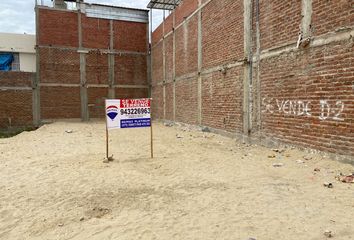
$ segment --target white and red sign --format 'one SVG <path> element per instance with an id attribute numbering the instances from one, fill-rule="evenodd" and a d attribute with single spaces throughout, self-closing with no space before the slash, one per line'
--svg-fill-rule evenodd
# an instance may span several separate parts
<path id="1" fill-rule="evenodd" d="M 105 103 L 106 115 L 107 129 L 121 128 L 132 128 L 151 127 L 151 115 L 150 113 L 151 99 L 145 98 L 143 99 L 107 99 Z"/>

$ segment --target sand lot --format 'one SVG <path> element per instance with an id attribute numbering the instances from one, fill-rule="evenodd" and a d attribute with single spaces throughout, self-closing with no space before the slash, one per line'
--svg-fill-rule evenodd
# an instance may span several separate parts
<path id="1" fill-rule="evenodd" d="M 105 131 L 103 122 L 85 123 L 70 123 L 59 122 L 43 126 L 34 132 L 25 132 L 9 139 L 0 139 L 0 239 L 8 240 L 41 239 L 95 239 L 99 240 L 112 239 L 218 239 L 245 240 L 252 238 L 259 240 L 303 240 L 326 239 L 323 231 L 330 230 L 333 234 L 333 239 L 354 239 L 354 184 L 338 182 L 334 177 L 340 172 L 348 174 L 354 172 L 354 166 L 334 161 L 317 154 L 311 154 L 290 148 L 281 153 L 259 146 L 249 146 L 232 139 L 209 133 L 200 132 L 178 126 L 168 127 L 160 123 L 154 124 L 155 142 L 155 159 L 150 159 L 149 129 L 118 130 L 112 131 L 110 145 L 115 161 L 108 163 L 102 163 L 105 153 Z M 333 189 L 322 186 L 325 181 L 333 182 Z M 274 167 L 272 163 L 284 163 L 282 167 Z M 74 132 L 66 133 L 69 129 Z"/>

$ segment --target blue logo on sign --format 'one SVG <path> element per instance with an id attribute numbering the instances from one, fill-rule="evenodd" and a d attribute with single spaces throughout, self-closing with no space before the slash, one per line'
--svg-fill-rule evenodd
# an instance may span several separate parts
<path id="1" fill-rule="evenodd" d="M 109 106 L 106 109 L 106 113 L 109 118 L 113 121 L 116 117 L 118 114 L 118 107 L 117 107 L 113 105 Z"/>

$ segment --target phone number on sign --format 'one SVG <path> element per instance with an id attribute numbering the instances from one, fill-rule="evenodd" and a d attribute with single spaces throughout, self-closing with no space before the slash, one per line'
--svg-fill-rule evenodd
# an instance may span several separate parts
<path id="1" fill-rule="evenodd" d="M 121 109 L 120 111 L 121 115 L 126 115 L 143 114 L 150 114 L 150 108 L 133 108 L 129 109 Z"/>

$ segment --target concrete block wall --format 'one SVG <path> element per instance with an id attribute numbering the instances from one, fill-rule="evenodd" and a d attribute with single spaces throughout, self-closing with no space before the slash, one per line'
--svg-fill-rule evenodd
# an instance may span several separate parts
<path id="1" fill-rule="evenodd" d="M 156 118 L 198 125 L 208 126 L 218 132 L 229 133 L 246 141 L 254 141 L 266 144 L 273 143 L 282 143 L 315 149 L 331 153 L 341 159 L 354 159 L 354 50 L 354 35 L 353 1 L 292 0 L 288 1 L 250 0 L 184 0 L 152 34 L 152 96 L 155 102 L 154 111 Z"/>

